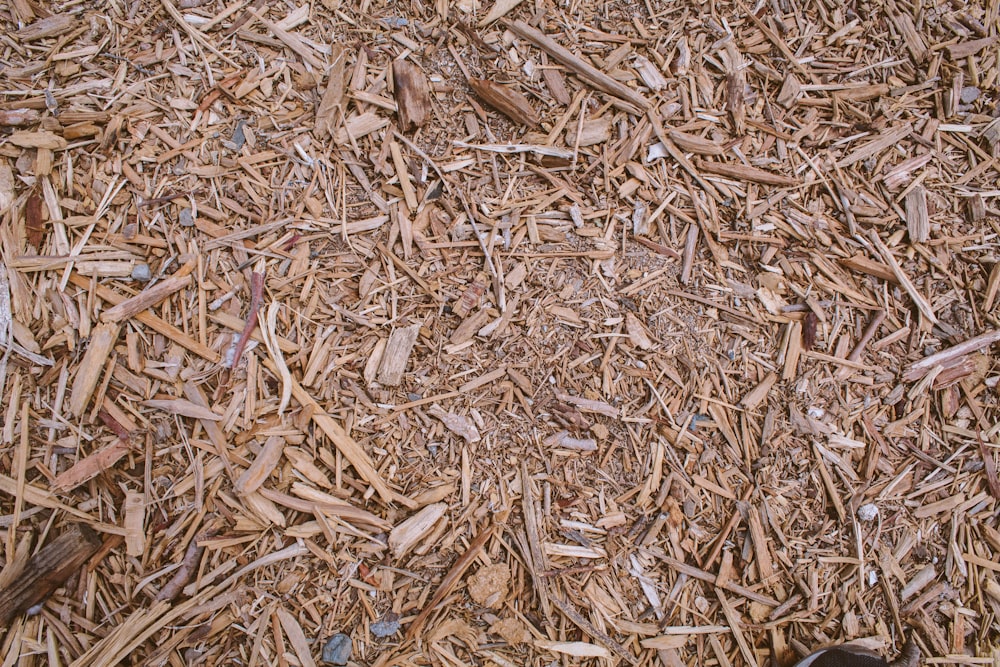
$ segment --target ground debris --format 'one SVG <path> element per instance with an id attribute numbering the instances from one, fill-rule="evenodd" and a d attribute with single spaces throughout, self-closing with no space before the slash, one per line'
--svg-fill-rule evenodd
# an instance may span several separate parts
<path id="1" fill-rule="evenodd" d="M 543 664 L 789 665 L 810 648 L 860 638 L 888 656 L 907 630 L 932 659 L 970 662 L 998 646 L 1000 252 L 997 9 L 990 3 L 740 3 L 611 3 L 442 2 L 290 3 L 152 0 L 52 5 L 17 0 L 0 10 L 4 48 L 0 105 L 0 545 L 0 597 L 24 590 L 15 572 L 79 532 L 84 546 L 49 568 L 43 596 L 4 609 L 8 664 L 40 654 L 59 664 L 314 664 L 323 658 L 323 639 L 342 631 L 339 660 L 360 665 Z"/>

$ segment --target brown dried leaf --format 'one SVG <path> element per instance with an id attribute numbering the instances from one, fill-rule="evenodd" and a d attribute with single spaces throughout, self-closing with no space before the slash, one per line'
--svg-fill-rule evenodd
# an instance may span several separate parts
<path id="1" fill-rule="evenodd" d="M 649 350 L 653 348 L 654 344 L 641 321 L 633 313 L 626 313 L 626 331 L 632 344 L 644 350 Z"/>

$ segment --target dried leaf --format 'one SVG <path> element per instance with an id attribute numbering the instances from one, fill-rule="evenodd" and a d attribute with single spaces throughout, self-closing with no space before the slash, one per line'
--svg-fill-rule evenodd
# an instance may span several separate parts
<path id="1" fill-rule="evenodd" d="M 630 342 L 641 349 L 645 350 L 649 350 L 653 348 L 654 344 L 647 332 L 646 328 L 638 318 L 632 312 L 626 313 L 626 329 Z"/>
<path id="2" fill-rule="evenodd" d="M 321 136 L 332 134 L 339 114 L 338 110 L 343 102 L 345 86 L 345 69 L 346 49 L 338 45 L 333 47 L 331 58 L 333 63 L 330 68 L 325 89 L 319 107 L 316 112 L 315 130 Z"/>

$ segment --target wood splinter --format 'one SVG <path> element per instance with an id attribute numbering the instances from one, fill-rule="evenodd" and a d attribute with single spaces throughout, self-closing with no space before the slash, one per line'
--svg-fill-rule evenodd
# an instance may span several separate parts
<path id="1" fill-rule="evenodd" d="M 6 626 L 18 615 L 45 601 L 52 593 L 63 585 L 100 548 L 102 541 L 96 531 L 83 524 L 74 524 L 28 559 L 21 570 L 9 577 L 3 576 L 9 582 L 0 592 L 0 626 Z"/>

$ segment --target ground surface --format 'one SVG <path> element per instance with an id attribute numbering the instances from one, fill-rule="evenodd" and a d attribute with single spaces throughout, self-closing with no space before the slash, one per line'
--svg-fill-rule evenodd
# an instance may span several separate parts
<path id="1" fill-rule="evenodd" d="M 788 665 L 811 647 L 857 638 L 890 655 L 910 628 L 931 664 L 996 665 L 1000 633 L 997 341 L 1000 252 L 997 4 L 656 2 L 386 3 L 66 2 L 0 2 L 0 329 L 4 424 L 0 439 L 0 516 L 5 664 L 312 665 L 336 632 L 351 638 L 353 665 Z M 39 600 L 11 599 L 18 578 L 44 576 L 57 588 L 35 616 L 20 613 Z M 31 555 L 38 550 L 75 566 L 60 574 Z"/>

